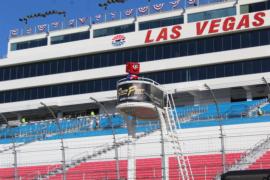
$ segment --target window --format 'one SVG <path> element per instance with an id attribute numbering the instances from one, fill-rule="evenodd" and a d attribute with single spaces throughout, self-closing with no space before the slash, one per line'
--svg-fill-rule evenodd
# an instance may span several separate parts
<path id="1" fill-rule="evenodd" d="M 84 31 L 86 32 L 81 32 L 77 33 L 69 34 L 58 36 L 51 37 L 51 44 L 56 44 L 75 41 L 86 39 L 89 39 L 90 38 L 90 34 L 89 31 Z"/>
<path id="2" fill-rule="evenodd" d="M 208 11 L 191 14 L 188 14 L 188 22 L 194 22 L 206 20 L 211 19 L 224 17 L 236 15 L 236 8 L 234 7 L 230 7 L 228 8 L 220 9 Z"/>
<path id="3" fill-rule="evenodd" d="M 112 27 L 100 29 L 94 30 L 94 38 L 106 36 L 118 34 L 123 33 L 134 32 L 135 30 L 135 24 L 130 24 L 128 25 L 124 25 Z"/>
<path id="4" fill-rule="evenodd" d="M 174 16 L 176 17 L 171 17 L 162 19 L 154 20 L 142 22 L 139 23 L 139 30 L 153 29 L 156 28 L 161 27 L 174 25 L 179 24 L 183 24 L 184 20 L 183 21 L 183 16 Z"/>
<path id="5" fill-rule="evenodd" d="M 19 50 L 24 49 L 32 48 L 36 47 L 45 46 L 47 45 L 47 38 L 43 38 L 45 39 L 40 39 L 28 41 L 23 42 L 13 43 L 11 45 L 11 51 Z"/>
<path id="6" fill-rule="evenodd" d="M 270 9 L 270 2 L 268 1 L 263 1 L 265 2 L 260 2 L 251 4 L 241 5 L 240 8 L 240 13 L 242 14 L 246 13 L 250 13 L 259 11 L 263 11 L 269 9 Z"/>

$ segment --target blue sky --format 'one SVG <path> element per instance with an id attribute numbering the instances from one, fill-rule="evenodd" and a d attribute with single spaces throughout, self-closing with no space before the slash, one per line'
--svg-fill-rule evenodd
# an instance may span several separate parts
<path id="1" fill-rule="evenodd" d="M 2 0 L 0 8 L 0 57 L 6 56 L 9 33 L 11 29 L 19 29 L 25 26 L 23 23 L 18 20 L 20 17 L 24 17 L 31 14 L 53 10 L 66 11 L 67 15 L 66 20 L 76 18 L 94 16 L 98 14 L 107 12 L 108 13 L 116 11 L 123 10 L 131 8 L 136 8 L 151 4 L 152 5 L 164 2 L 166 6 L 169 6 L 169 2 L 175 1 L 173 0 L 152 0 L 149 4 L 148 0 L 126 0 L 126 2 L 122 4 L 114 4 L 109 6 L 107 10 L 99 7 L 98 4 L 107 1 L 105 0 L 11 0 Z M 47 18 L 36 18 L 29 21 L 28 25 L 32 26 L 40 24 L 50 23 L 54 21 L 65 21 L 63 16 L 52 15 Z M 184 0 L 181 0 L 182 4 Z M 212 1 L 208 0 L 207 1 Z"/>

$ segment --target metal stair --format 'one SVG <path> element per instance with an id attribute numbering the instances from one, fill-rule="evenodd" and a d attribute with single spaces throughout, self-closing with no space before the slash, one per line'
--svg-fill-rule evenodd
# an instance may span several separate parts
<path id="1" fill-rule="evenodd" d="M 266 153 L 270 148 L 270 136 L 266 136 L 268 137 L 260 141 L 256 144 L 250 149 L 249 149 L 241 155 L 240 159 L 236 161 L 231 166 L 226 169 L 226 172 L 231 171 L 245 170 L 246 169 L 251 165 L 256 162 L 257 158 L 258 159 Z M 215 179 L 217 180 L 221 180 L 220 179 L 221 174 L 218 174 Z"/>
<path id="2" fill-rule="evenodd" d="M 228 168 L 228 171 L 243 170 L 247 169 L 251 164 L 252 164 L 259 158 L 264 154 L 267 152 L 270 147 L 270 136 L 266 137 L 268 138 L 262 140 L 256 144 L 253 148 L 248 150 L 249 151 L 244 152 L 243 154 L 238 161 L 236 161 L 233 165 Z"/>
<path id="3" fill-rule="evenodd" d="M 165 118 L 167 121 L 166 126 L 167 124 L 167 131 L 168 137 L 173 146 L 174 152 L 175 156 L 176 155 L 178 166 L 179 171 L 182 178 L 182 180 L 194 180 L 194 179 L 193 175 L 188 156 L 184 156 L 181 142 L 179 138 L 178 132 L 181 128 L 180 123 L 175 106 L 175 105 L 172 94 L 168 92 L 167 96 L 167 100 L 165 109 Z"/>
<path id="4" fill-rule="evenodd" d="M 113 144 L 108 145 L 108 144 L 103 145 L 101 149 L 95 151 L 94 153 L 86 152 L 86 156 L 85 153 L 83 156 L 71 161 L 70 163 L 66 164 L 66 169 L 64 170 L 68 171 L 68 169 L 72 168 L 81 164 L 82 163 L 87 161 L 93 158 L 95 158 L 104 154 L 112 150 L 116 147 L 120 147 L 128 144 L 129 143 L 129 139 L 125 139 L 121 141 L 116 143 L 115 145 Z M 34 177 L 33 179 L 36 180 L 49 179 L 49 177 L 54 176 L 58 174 L 62 174 L 63 172 L 63 168 L 61 167 L 56 167 L 56 168 L 50 171 L 46 174 L 39 175 Z M 147 136 L 159 130 L 159 128 L 155 128 L 148 131 L 138 135 L 136 135 L 135 139 L 137 140 Z"/>

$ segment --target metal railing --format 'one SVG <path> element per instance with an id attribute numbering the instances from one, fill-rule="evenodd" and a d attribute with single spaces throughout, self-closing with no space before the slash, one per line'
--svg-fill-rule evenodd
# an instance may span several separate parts
<path id="1" fill-rule="evenodd" d="M 121 20 L 125 19 L 132 18 L 165 12 L 174 11 L 176 10 L 202 6 L 215 3 L 220 3 L 232 1 L 233 2 L 238 0 L 197 0 L 190 4 L 188 0 L 183 1 L 181 0 L 173 0 L 165 3 L 152 4 L 148 4 L 144 6 L 137 8 L 132 8 L 120 11 L 107 12 L 98 14 L 94 16 L 75 18 L 63 21 L 64 22 L 57 21 L 46 24 L 42 24 L 34 26 L 26 26 L 23 28 L 19 28 L 10 30 L 10 38 L 34 34 L 47 32 L 64 29 L 75 28 L 85 26 L 91 26 L 95 24 L 105 23 L 107 22 Z"/>

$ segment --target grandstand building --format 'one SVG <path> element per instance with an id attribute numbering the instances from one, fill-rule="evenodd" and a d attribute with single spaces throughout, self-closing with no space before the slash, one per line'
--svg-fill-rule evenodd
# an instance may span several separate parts
<path id="1" fill-rule="evenodd" d="M 122 179 L 127 179 L 127 135 L 126 124 L 115 108 L 117 100 L 117 81 L 126 77 L 125 66 L 126 62 L 140 62 L 141 70 L 141 77 L 149 78 L 161 84 L 162 88 L 173 94 L 181 124 L 180 140 L 184 147 L 184 155 L 188 156 L 195 180 L 208 180 L 219 177 L 223 172 L 234 170 L 263 169 L 270 168 L 270 141 L 269 137 L 270 127 L 269 117 L 270 107 L 268 99 L 270 92 L 269 82 L 270 78 L 270 2 L 265 0 L 224 0 L 216 2 L 176 7 L 168 11 L 139 15 L 139 11 L 132 17 L 102 22 L 92 22 L 88 25 L 10 37 L 7 58 L 0 61 L 0 108 L 2 128 L 0 130 L 0 180 L 14 179 L 18 180 L 39 179 L 105 179 L 116 179 L 119 172 Z M 179 179 L 176 162 L 171 148 L 166 148 L 165 153 L 168 157 L 169 177 L 162 177 L 162 165 L 160 131 L 155 128 L 159 125 L 155 121 L 148 123 L 138 120 L 137 124 L 136 165 L 136 179 Z M 96 103 L 90 97 L 96 99 L 104 105 L 110 116 Z M 12 122 L 23 118 L 28 122 L 13 126 Z M 117 144 L 117 159 L 113 144 L 116 139 Z M 54 111 L 59 121 L 55 121 L 54 114 L 49 111 Z M 5 117 L 10 123 L 5 126 Z M 117 172 L 116 160 L 120 164 Z M 180 1 L 172 1 L 174 5 Z M 165 146 L 170 146 L 165 140 Z M 263 112 L 258 114 L 258 109 Z"/>

